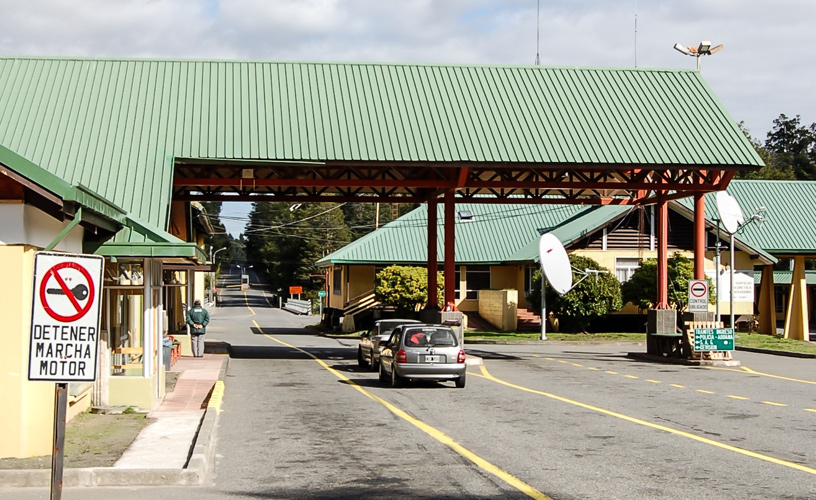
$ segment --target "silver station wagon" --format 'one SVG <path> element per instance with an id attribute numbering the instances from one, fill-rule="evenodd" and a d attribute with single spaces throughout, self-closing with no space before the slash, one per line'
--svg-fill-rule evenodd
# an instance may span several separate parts
<path id="1" fill-rule="evenodd" d="M 409 324 L 396 327 L 387 341 L 383 343 L 380 353 L 379 377 L 382 382 L 390 382 L 393 387 L 399 387 L 408 379 L 426 380 L 453 380 L 458 388 L 465 387 L 466 375 L 465 351 L 458 341 L 456 333 L 449 327 L 438 325 L 423 324 L 417 325 Z"/>
<path id="2" fill-rule="evenodd" d="M 368 365 L 374 371 L 378 370 L 380 348 L 381 344 L 387 342 L 394 328 L 402 324 L 406 324 L 410 323 L 419 324 L 419 321 L 408 319 L 383 319 L 375 322 L 372 329 L 362 334 L 358 348 L 357 358 L 359 366 L 364 367 Z"/>

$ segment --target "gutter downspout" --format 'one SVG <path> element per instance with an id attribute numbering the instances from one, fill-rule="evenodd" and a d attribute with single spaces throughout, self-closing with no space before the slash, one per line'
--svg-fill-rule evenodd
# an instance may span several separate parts
<path id="1" fill-rule="evenodd" d="M 80 206 L 77 210 L 72 221 L 65 227 L 47 247 L 45 247 L 44 251 L 50 251 L 63 240 L 66 235 L 75 227 L 81 222 L 82 218 L 82 207 Z"/>

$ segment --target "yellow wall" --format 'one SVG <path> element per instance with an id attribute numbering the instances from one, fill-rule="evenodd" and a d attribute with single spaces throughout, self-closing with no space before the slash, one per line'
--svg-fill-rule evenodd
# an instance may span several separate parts
<path id="1" fill-rule="evenodd" d="M 348 293 L 345 300 L 351 300 L 360 295 L 373 290 L 375 275 L 375 266 L 371 265 L 362 265 L 358 266 L 349 266 L 346 268 L 349 272 Z"/>
<path id="2" fill-rule="evenodd" d="M 480 316 L 502 331 L 515 331 L 517 328 L 518 314 L 517 310 L 518 298 L 518 292 L 515 290 L 482 290 L 479 292 L 478 309 Z"/>
<path id="3" fill-rule="evenodd" d="M 28 364 L 34 261 L 35 248 L 19 246 L 0 246 L 0 303 L 4 307 L 3 326 L 0 330 L 0 385 L 3 389 L 2 408 L 0 412 L 0 458 L 49 455 L 52 451 L 54 411 L 53 403 L 55 386 L 52 382 L 28 382 Z"/>
<path id="4" fill-rule="evenodd" d="M 518 283 L 517 277 L 518 273 L 518 266 L 490 266 L 491 276 L 491 289 L 496 290 L 513 289 L 517 289 Z M 522 274 L 522 287 L 523 285 L 523 272 Z"/>
<path id="5" fill-rule="evenodd" d="M 157 382 L 157 377 L 164 378 L 157 373 L 148 378 L 123 376 L 115 377 L 109 377 L 109 404 L 112 406 L 129 406 L 147 410 L 157 407 L 160 402 L 159 397 L 155 395 L 155 389 Z M 159 371 L 163 374 L 164 370 L 162 366 Z"/>

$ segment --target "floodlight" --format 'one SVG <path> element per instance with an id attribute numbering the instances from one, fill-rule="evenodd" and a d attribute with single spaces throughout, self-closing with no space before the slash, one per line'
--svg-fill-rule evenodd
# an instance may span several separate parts
<path id="1" fill-rule="evenodd" d="M 688 47 L 684 46 L 679 43 L 674 44 L 674 49 L 686 55 L 692 55 L 692 54 Z"/>
<path id="2" fill-rule="evenodd" d="M 475 216 L 472 211 L 466 210 L 461 210 L 457 212 L 457 217 L 460 222 L 474 222 L 475 220 Z"/>
<path id="3" fill-rule="evenodd" d="M 698 48 L 698 52 L 702 54 L 704 54 L 709 53 L 709 51 L 711 46 L 711 42 L 709 41 L 703 41 L 699 44 Z"/>

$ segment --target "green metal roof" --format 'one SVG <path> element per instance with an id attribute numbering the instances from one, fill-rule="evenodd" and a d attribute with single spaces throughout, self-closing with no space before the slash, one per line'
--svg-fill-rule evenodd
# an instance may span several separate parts
<path id="1" fill-rule="evenodd" d="M 72 185 L 82 185 L 155 227 L 167 228 L 174 158 L 332 161 L 337 160 L 465 162 L 519 162 L 589 164 L 758 167 L 763 163 L 696 70 L 561 68 L 530 66 L 483 66 L 96 59 L 0 57 L 0 143 Z M 704 131 L 706 141 L 690 140 L 688 135 Z"/>
<path id="2" fill-rule="evenodd" d="M 736 237 L 756 248 L 760 248 L 771 254 L 780 255 L 816 255 L 816 218 L 811 216 L 816 198 L 816 181 L 746 180 L 732 180 L 726 191 L 735 198 L 747 220 L 760 206 L 765 208 L 763 224 L 750 223 Z M 706 217 L 710 220 L 718 218 L 714 192 L 706 195 Z M 685 206 L 690 208 L 693 203 L 690 197 L 679 201 Z"/>
<path id="3" fill-rule="evenodd" d="M 539 262 L 539 236 L 545 232 L 553 232 L 567 249 L 573 244 L 634 208 L 626 206 L 534 205 L 527 204 L 509 205 L 475 204 L 460 203 L 456 205 L 457 211 L 471 211 L 475 217 L 474 222 L 456 222 L 456 264 L 494 265 L 498 264 Z M 427 208 L 426 204 L 369 234 L 320 259 L 317 264 L 322 267 L 334 264 L 402 264 L 427 265 Z M 438 246 L 437 250 L 438 260 L 442 261 L 444 254 L 444 205 L 439 203 L 437 216 Z M 747 252 L 759 254 L 763 260 L 772 263 L 776 262 L 775 258 L 747 244 L 740 242 L 738 248 Z"/>
<path id="4" fill-rule="evenodd" d="M 596 224 L 595 229 L 629 207 L 584 207 L 577 205 L 498 205 L 461 203 L 456 205 L 457 211 L 471 211 L 476 219 L 472 222 L 456 221 L 456 264 L 469 264 L 486 265 L 510 262 L 533 262 L 537 260 L 539 235 L 545 232 L 558 231 L 561 226 L 570 226 L 562 233 L 577 236 L 586 233 L 589 224 Z M 331 264 L 408 264 L 425 265 L 427 261 L 427 204 L 415 210 L 317 261 L 319 266 L 327 266 Z M 437 254 L 440 261 L 444 258 L 444 206 L 439 203 L 437 216 L 438 232 L 438 243 Z M 535 244 L 535 255 L 527 255 L 530 244 Z"/>
<path id="5" fill-rule="evenodd" d="M 65 207 L 69 209 L 81 207 L 90 211 L 90 214 L 86 211 L 82 218 L 89 219 L 93 213 L 99 223 L 104 224 L 106 228 L 113 229 L 122 225 L 125 220 L 125 211 L 83 185 L 72 185 L 67 182 L 7 148 L 0 145 L 0 165 L 7 167 L 37 185 L 60 198 L 65 202 L 73 203 L 77 207 Z"/>
<path id="6" fill-rule="evenodd" d="M 607 205 L 586 207 L 579 213 L 555 226 L 549 232 L 553 233 L 566 248 L 576 241 L 584 237 L 626 212 L 633 209 L 632 207 Z M 539 262 L 539 239 L 535 238 L 514 254 L 506 259 L 511 262 Z"/>
<path id="7" fill-rule="evenodd" d="M 774 285 L 790 285 L 791 283 L 793 272 L 791 271 L 773 270 L 773 279 Z M 806 270 L 805 273 L 806 285 L 816 285 L 816 271 L 812 270 Z M 754 281 L 755 285 L 761 285 L 762 271 L 759 270 L 754 272 Z"/>

